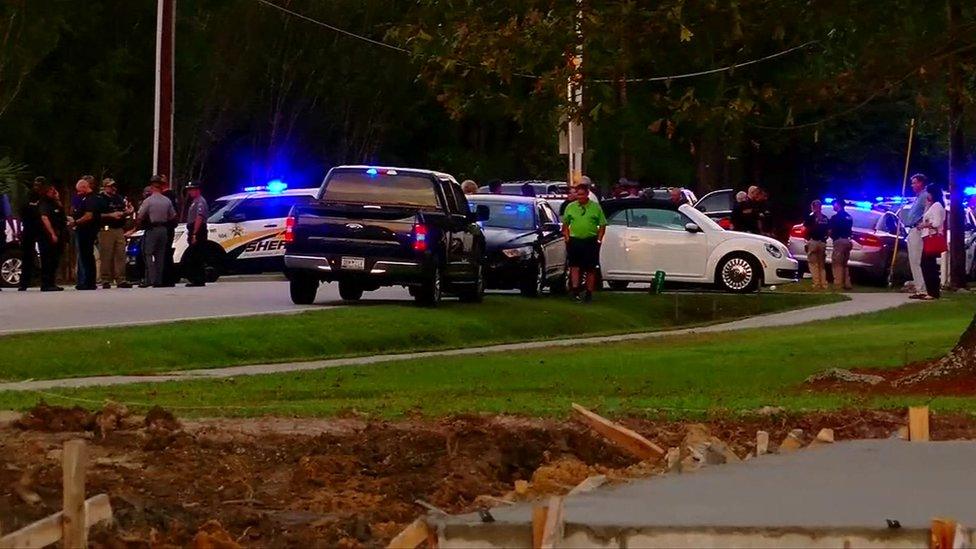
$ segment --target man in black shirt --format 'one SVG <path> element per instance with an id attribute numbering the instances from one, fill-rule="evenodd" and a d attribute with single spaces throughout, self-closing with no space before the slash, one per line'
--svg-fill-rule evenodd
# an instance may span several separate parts
<path id="1" fill-rule="evenodd" d="M 839 197 L 833 204 L 835 215 L 829 220 L 829 231 L 833 246 L 832 257 L 833 284 L 836 290 L 844 289 L 849 290 L 852 286 L 848 264 L 852 248 L 851 236 L 852 238 L 853 219 L 845 210 L 846 202 Z"/>
<path id="2" fill-rule="evenodd" d="M 38 206 L 40 231 L 38 238 L 38 243 L 41 255 L 41 291 L 62 291 L 62 287 L 56 285 L 57 272 L 66 239 L 67 220 L 56 187 L 45 185 L 44 190 L 44 196 L 40 201 Z"/>
<path id="3" fill-rule="evenodd" d="M 754 186 L 749 186 L 747 194 L 747 199 L 741 202 L 737 201 L 732 210 L 731 217 L 732 226 L 735 231 L 755 234 L 759 234 L 759 211 L 758 207 L 760 187 Z"/>
<path id="4" fill-rule="evenodd" d="M 94 249 L 98 236 L 99 222 L 98 205 L 90 179 L 86 177 L 79 180 L 76 184 L 76 196 L 72 202 L 75 233 L 78 254 L 77 277 L 76 290 L 95 290 L 97 270 L 94 253 Z"/>
<path id="5" fill-rule="evenodd" d="M 132 209 L 123 197 L 118 194 L 116 183 L 113 178 L 105 178 L 102 183 L 102 190 L 98 197 L 98 210 L 101 220 L 99 224 L 98 243 L 101 266 L 102 289 L 109 289 L 114 281 L 118 288 L 128 288 L 132 287 L 125 279 L 125 240 L 124 233 L 125 217 L 132 213 Z"/>
<path id="6" fill-rule="evenodd" d="M 42 193 L 47 185 L 46 177 L 38 176 L 34 180 L 25 202 L 20 208 L 21 224 L 22 228 L 20 237 L 21 253 L 21 273 L 18 290 L 25 291 L 31 286 L 37 259 L 36 250 L 40 233 L 40 222 L 39 205 L 43 197 Z"/>
<path id="7" fill-rule="evenodd" d="M 804 222 L 806 241 L 805 245 L 809 268 L 812 276 L 814 289 L 827 289 L 826 270 L 825 264 L 826 254 L 826 245 L 829 229 L 829 220 L 822 212 L 822 206 L 820 200 L 814 200 L 811 204 L 811 210 Z"/>

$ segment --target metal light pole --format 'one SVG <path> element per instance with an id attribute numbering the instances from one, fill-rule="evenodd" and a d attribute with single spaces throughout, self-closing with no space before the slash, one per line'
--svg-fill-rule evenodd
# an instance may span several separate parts
<path id="1" fill-rule="evenodd" d="M 577 10 L 575 21 L 576 47 L 572 63 L 574 73 L 570 76 L 568 84 L 568 99 L 574 111 L 568 119 L 567 139 L 569 164 L 568 177 L 568 184 L 573 187 L 580 182 L 583 174 L 584 137 L 582 124 L 583 96 L 582 68 L 583 62 L 583 35 L 582 30 L 583 0 L 576 0 Z"/>
<path id="2" fill-rule="evenodd" d="M 157 0 L 157 29 L 156 52 L 154 130 L 153 173 L 165 175 L 172 180 L 173 154 L 173 116 L 174 94 L 174 52 L 176 0 Z"/>

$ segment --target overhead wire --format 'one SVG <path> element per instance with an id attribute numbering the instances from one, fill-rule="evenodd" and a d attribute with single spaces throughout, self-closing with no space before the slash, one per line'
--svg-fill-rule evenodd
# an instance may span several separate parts
<path id="1" fill-rule="evenodd" d="M 664 82 L 712 75 L 766 62 L 810 47 L 820 43 L 819 39 L 811 41 L 759 58 L 711 69 L 681 74 L 613 79 L 604 78 L 598 79 L 582 79 L 583 83 L 609 83 L 626 82 L 630 83 L 651 82 Z M 275 9 L 313 24 L 339 33 L 345 36 L 394 51 L 411 55 L 415 54 L 411 50 L 361 35 L 352 32 L 305 15 L 287 8 L 269 0 L 255 0 L 261 4 Z M 460 66 L 485 70 L 484 66 L 462 60 L 451 59 Z M 512 76 L 529 79 L 543 79 L 541 75 L 521 72 L 512 72 Z"/>

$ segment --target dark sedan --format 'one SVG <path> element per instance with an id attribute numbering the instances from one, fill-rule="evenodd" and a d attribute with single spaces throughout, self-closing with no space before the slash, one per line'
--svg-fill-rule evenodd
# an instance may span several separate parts
<path id="1" fill-rule="evenodd" d="M 467 196 L 471 209 L 481 206 L 488 207 L 489 216 L 482 224 L 486 245 L 487 286 L 491 289 L 519 289 L 523 295 L 537 296 L 547 287 L 556 292 L 561 292 L 565 287 L 565 267 L 566 253 L 558 217 L 546 200 L 541 198 L 498 195 L 477 195 Z"/>

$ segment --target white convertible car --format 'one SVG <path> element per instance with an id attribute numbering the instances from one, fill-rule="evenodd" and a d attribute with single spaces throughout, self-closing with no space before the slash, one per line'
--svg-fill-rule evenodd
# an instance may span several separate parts
<path id="1" fill-rule="evenodd" d="M 768 237 L 725 230 L 706 215 L 687 204 L 676 207 L 669 201 L 624 198 L 601 203 L 609 223 L 601 250 L 600 265 L 603 279 L 614 289 L 624 288 L 629 282 L 651 282 L 657 271 L 663 271 L 668 281 L 673 281 L 716 285 L 730 292 L 755 292 L 760 286 L 795 282 L 798 274 L 798 264 L 784 244 Z"/>

